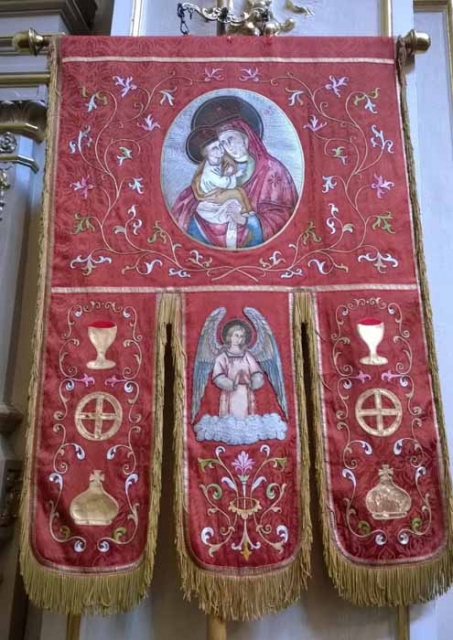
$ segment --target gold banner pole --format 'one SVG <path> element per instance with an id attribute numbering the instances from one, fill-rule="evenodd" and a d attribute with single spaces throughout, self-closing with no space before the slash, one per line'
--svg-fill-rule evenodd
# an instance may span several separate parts
<path id="1" fill-rule="evenodd" d="M 227 640 L 226 622 L 218 618 L 209 615 L 207 622 L 207 640 Z"/>
<path id="2" fill-rule="evenodd" d="M 397 640 L 410 640 L 410 627 L 409 606 L 398 606 L 397 609 Z"/>
<path id="3" fill-rule="evenodd" d="M 81 621 L 81 616 L 69 615 L 67 617 L 66 640 L 79 640 Z"/>
<path id="4" fill-rule="evenodd" d="M 207 640 L 227 640 L 227 636 L 226 621 L 211 615 L 207 619 L 207 634 L 206 636 Z M 219 9 L 226 8 L 231 11 L 233 10 L 233 0 L 217 0 L 217 6 Z M 217 21 L 217 36 L 226 36 L 227 27 L 226 23 Z"/>

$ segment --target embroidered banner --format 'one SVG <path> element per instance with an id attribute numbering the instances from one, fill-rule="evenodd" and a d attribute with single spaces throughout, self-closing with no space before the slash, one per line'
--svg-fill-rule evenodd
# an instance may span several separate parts
<path id="1" fill-rule="evenodd" d="M 420 237 L 405 101 L 397 80 L 405 49 L 395 63 L 395 43 L 389 39 L 106 38 L 57 39 L 54 44 L 42 266 L 23 511 L 21 564 L 28 594 L 39 606 L 73 614 L 127 610 L 146 592 L 151 580 L 159 502 L 165 348 L 169 324 L 175 373 L 174 408 L 177 544 L 184 592 L 209 613 L 227 619 L 251 619 L 291 604 L 306 585 L 310 571 L 309 436 L 313 436 L 325 555 L 329 572 L 340 594 L 359 604 L 404 604 L 423 601 L 443 592 L 452 581 L 451 489 Z"/>

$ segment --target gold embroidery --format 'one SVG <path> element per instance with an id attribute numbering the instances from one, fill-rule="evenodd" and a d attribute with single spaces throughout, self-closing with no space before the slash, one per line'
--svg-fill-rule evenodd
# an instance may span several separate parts
<path id="1" fill-rule="evenodd" d="M 393 480 L 393 469 L 385 464 L 379 471 L 379 481 L 377 485 L 368 492 L 365 500 L 366 506 L 374 519 L 379 520 L 386 520 L 402 518 L 406 516 L 411 507 L 411 497 L 405 490 L 395 484 Z"/>
<path id="2" fill-rule="evenodd" d="M 77 406 L 75 414 L 75 424 L 78 431 L 84 438 L 93 441 L 98 441 L 107 440 L 117 433 L 121 425 L 122 417 L 122 409 L 120 404 L 114 396 L 104 392 L 93 392 L 82 398 Z M 92 401 L 95 401 L 94 411 L 84 411 L 85 407 Z M 104 401 L 113 407 L 113 412 L 107 413 L 104 409 Z M 85 424 L 88 421 L 94 423 L 92 430 L 88 429 Z M 104 423 L 111 423 L 111 426 L 104 431 Z"/>
<path id="3" fill-rule="evenodd" d="M 105 359 L 105 354 L 116 338 L 117 330 L 117 326 L 110 322 L 98 322 L 88 327 L 88 335 L 90 340 L 97 352 L 96 360 L 88 362 L 86 366 L 90 369 L 101 370 L 109 369 L 115 367 L 116 363 L 114 361 Z"/>
<path id="4" fill-rule="evenodd" d="M 355 406 L 355 416 L 360 426 L 369 434 L 381 437 L 385 437 L 391 435 L 396 432 L 401 423 L 402 417 L 402 407 L 400 402 L 395 394 L 385 389 L 376 388 L 367 390 L 360 395 Z M 374 397 L 374 404 L 370 406 L 366 404 L 369 397 Z M 375 424 L 369 424 L 365 418 L 375 418 Z M 385 418 L 393 417 L 393 420 L 386 426 Z M 383 402 L 383 398 L 387 398 L 391 403 L 390 407 Z"/>
<path id="5" fill-rule="evenodd" d="M 71 516 L 76 524 L 80 525 L 99 526 L 110 525 L 118 514 L 119 510 L 119 506 L 116 500 L 112 496 L 107 493 L 103 487 L 104 475 L 100 470 L 94 470 L 89 477 L 89 488 L 85 491 L 74 498 L 71 503 L 69 511 Z"/>

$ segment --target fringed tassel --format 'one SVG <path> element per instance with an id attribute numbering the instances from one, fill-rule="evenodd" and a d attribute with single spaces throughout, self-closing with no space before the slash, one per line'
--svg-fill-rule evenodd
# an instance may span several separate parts
<path id="1" fill-rule="evenodd" d="M 319 495 L 324 554 L 329 574 L 340 595 L 358 606 L 402 606 L 429 601 L 444 593 L 453 581 L 452 535 L 453 529 L 452 519 L 453 507 L 448 454 L 433 333 L 432 318 L 423 252 L 420 213 L 416 192 L 414 156 L 410 138 L 405 76 L 406 50 L 403 43 L 398 42 L 398 73 L 401 86 L 401 109 L 406 150 L 407 167 L 417 255 L 425 329 L 428 347 L 428 357 L 439 429 L 443 466 L 442 487 L 445 498 L 445 517 L 446 537 L 444 549 L 435 558 L 401 566 L 370 567 L 355 563 L 343 555 L 335 541 L 333 515 L 329 506 L 323 436 L 319 377 L 316 373 L 319 369 L 313 304 L 304 306 L 303 319 L 308 335 L 311 381 L 311 391 L 313 402 L 313 419 L 316 444 L 316 473 Z"/>
<path id="2" fill-rule="evenodd" d="M 164 358 L 166 342 L 166 325 L 168 321 L 168 311 L 165 299 L 158 309 L 155 366 L 155 409 L 150 482 L 150 504 L 147 542 L 142 558 L 136 568 L 124 571 L 114 571 L 109 575 L 70 573 L 44 566 L 35 558 L 30 541 L 33 528 L 31 517 L 32 481 L 35 426 L 39 402 L 39 381 L 41 373 L 46 309 L 48 294 L 48 253 L 51 246 L 52 203 L 55 161 L 58 134 L 59 88 L 58 60 L 59 54 L 59 37 L 52 40 L 50 62 L 51 82 L 49 91 L 50 101 L 48 113 L 46 169 L 43 203 L 40 267 L 36 321 L 32 347 L 34 355 L 29 394 L 28 426 L 24 467 L 24 478 L 21 508 L 21 540 L 20 565 L 27 593 L 31 601 L 40 608 L 68 615 L 76 616 L 88 614 L 109 614 L 131 610 L 147 592 L 151 579 L 154 562 L 161 483 L 162 431 L 164 387 Z"/>
<path id="3" fill-rule="evenodd" d="M 197 597 L 200 607 L 206 614 L 225 620 L 251 620 L 268 614 L 277 612 L 289 606 L 300 597 L 302 590 L 306 588 L 310 570 L 310 555 L 312 536 L 310 520 L 309 464 L 307 424 L 303 385 L 298 385 L 299 420 L 300 426 L 300 470 L 301 477 L 300 496 L 300 547 L 295 557 L 287 567 L 282 568 L 252 576 L 228 576 L 206 570 L 198 566 L 190 556 L 185 541 L 184 525 L 186 506 L 184 500 L 184 476 L 183 461 L 185 456 L 184 443 L 184 372 L 185 354 L 182 342 L 181 319 L 182 310 L 180 303 L 172 323 L 173 325 L 172 341 L 175 376 L 174 396 L 175 400 L 175 477 L 176 497 L 175 504 L 176 538 L 183 592 L 188 600 Z M 299 296 L 294 303 L 293 324 L 293 334 L 296 370 L 296 380 L 302 380 L 303 370 Z"/>

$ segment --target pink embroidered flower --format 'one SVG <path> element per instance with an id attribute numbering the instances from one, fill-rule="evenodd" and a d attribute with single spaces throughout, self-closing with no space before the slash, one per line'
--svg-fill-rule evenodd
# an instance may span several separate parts
<path id="1" fill-rule="evenodd" d="M 81 196 L 86 200 L 88 196 L 88 192 L 94 188 L 90 181 L 90 176 L 85 176 L 87 177 L 83 177 L 78 181 L 70 184 L 74 190 L 74 191 L 78 191 Z"/>
<path id="2" fill-rule="evenodd" d="M 137 125 L 146 131 L 153 131 L 153 129 L 157 128 L 161 128 L 160 124 L 154 120 L 153 116 L 150 113 L 149 115 L 143 118 L 143 122 L 139 123 L 137 123 Z"/>
<path id="3" fill-rule="evenodd" d="M 245 451 L 242 451 L 232 463 L 232 465 L 240 474 L 245 475 L 249 471 L 251 471 L 255 463 L 254 462 Z"/>
<path id="4" fill-rule="evenodd" d="M 382 176 L 378 176 L 376 173 L 374 176 L 375 182 L 371 184 L 371 188 L 377 190 L 377 196 L 380 200 L 385 194 L 385 191 L 389 191 L 393 186 L 394 188 L 394 183 L 390 181 L 385 180 Z"/>

